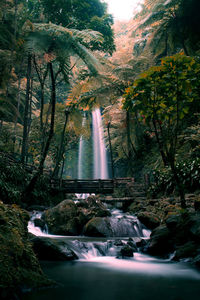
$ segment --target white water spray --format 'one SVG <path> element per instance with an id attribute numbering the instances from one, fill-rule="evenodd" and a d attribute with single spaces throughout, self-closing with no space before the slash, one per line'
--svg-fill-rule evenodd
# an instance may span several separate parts
<path id="1" fill-rule="evenodd" d="M 79 143 L 78 161 L 78 179 L 84 179 L 83 167 L 84 163 L 85 147 L 85 140 L 83 136 L 84 135 L 81 135 Z M 85 114 L 84 114 L 82 122 L 82 125 L 83 129 L 86 123 L 86 118 Z"/>
<path id="2" fill-rule="evenodd" d="M 92 112 L 93 137 L 93 147 L 94 159 L 93 157 L 94 163 L 94 169 L 93 178 L 96 179 L 108 179 L 108 165 L 106 151 L 105 143 L 103 135 L 103 129 L 101 113 L 99 107 Z"/>

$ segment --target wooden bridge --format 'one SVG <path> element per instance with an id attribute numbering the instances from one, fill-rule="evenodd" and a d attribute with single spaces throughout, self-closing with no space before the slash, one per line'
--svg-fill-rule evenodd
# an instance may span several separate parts
<path id="1" fill-rule="evenodd" d="M 136 186 L 133 178 L 126 178 L 104 179 L 86 179 L 88 180 L 82 179 L 52 179 L 50 170 L 43 169 L 43 173 L 50 178 L 50 187 L 52 191 L 57 192 L 61 191 L 65 193 L 78 193 L 82 194 L 83 193 L 108 194 L 112 194 L 115 188 L 124 188 L 128 185 L 134 185 L 135 188 Z M 29 173 L 33 174 L 37 171 L 36 167 L 30 164 L 23 164 L 10 155 L 0 152 L 0 156 L 7 161 L 8 165 L 16 164 L 23 167 Z"/>
<path id="2" fill-rule="evenodd" d="M 65 193 L 85 193 L 106 194 L 110 194 L 114 192 L 114 188 L 120 187 L 124 187 L 128 184 L 133 183 L 133 178 L 119 178 L 117 179 L 87 179 L 89 180 L 75 179 L 60 180 L 52 179 L 51 182 L 51 189 L 55 191 L 62 191 Z"/>

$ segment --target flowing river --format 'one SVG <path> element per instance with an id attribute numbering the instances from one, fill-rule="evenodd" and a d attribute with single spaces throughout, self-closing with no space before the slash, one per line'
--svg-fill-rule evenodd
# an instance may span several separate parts
<path id="1" fill-rule="evenodd" d="M 195 269 L 185 263 L 176 263 L 169 260 L 162 260 L 145 255 L 139 252 L 135 252 L 133 258 L 124 259 L 120 258 L 116 258 L 117 254 L 117 243 L 130 241 L 130 237 L 93 238 L 84 236 L 72 237 L 55 236 L 42 232 L 30 222 L 29 226 L 29 230 L 36 235 L 42 235 L 54 239 L 65 241 L 73 250 L 79 256 L 78 260 L 68 262 L 42 261 L 41 264 L 43 271 L 52 279 L 58 283 L 57 287 L 39 290 L 24 294 L 22 300 L 61 300 L 143 300 L 200 300 L 200 273 Z M 134 232 L 131 232 L 132 239 L 135 243 L 140 239 L 139 234 L 144 239 L 148 238 L 149 233 L 137 219 L 135 216 L 128 216 L 117 210 L 112 210 L 112 219 L 113 225 L 120 221 L 123 226 L 128 227 L 128 222 L 134 225 Z M 120 231 L 126 232 L 127 228 Z"/>

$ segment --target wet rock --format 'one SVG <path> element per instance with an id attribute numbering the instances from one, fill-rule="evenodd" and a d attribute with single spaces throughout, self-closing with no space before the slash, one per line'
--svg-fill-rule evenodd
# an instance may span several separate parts
<path id="1" fill-rule="evenodd" d="M 96 197 L 88 197 L 88 199 L 80 202 L 83 204 L 78 203 L 77 205 L 71 200 L 65 200 L 53 208 L 50 209 L 44 212 L 44 219 L 48 226 L 49 232 L 54 234 L 65 235 L 77 235 L 82 234 L 83 228 L 92 218 L 97 217 L 103 217 L 110 216 L 110 212 L 106 208 Z"/>
<path id="2" fill-rule="evenodd" d="M 105 206 L 98 198 L 99 197 L 93 196 L 89 196 L 86 201 L 86 202 L 88 205 L 89 210 L 93 217 L 104 217 L 111 216 L 111 214 L 110 212 Z"/>
<path id="3" fill-rule="evenodd" d="M 200 254 L 198 254 L 193 260 L 194 264 L 199 268 L 200 268 Z"/>
<path id="4" fill-rule="evenodd" d="M 190 230 L 189 230 L 192 237 L 196 242 L 200 243 L 200 214 L 197 214 L 193 216 L 192 220 L 193 222 L 191 228 L 190 226 Z"/>
<path id="5" fill-rule="evenodd" d="M 193 257 L 197 255 L 197 248 L 195 243 L 191 241 L 190 241 L 185 244 L 180 246 L 176 249 L 175 255 L 173 259 L 173 260 L 178 261 L 181 259 L 191 257 Z"/>
<path id="6" fill-rule="evenodd" d="M 46 222 L 50 233 L 54 234 L 63 235 L 77 235 L 79 232 L 77 216 L 77 208 L 75 203 L 71 200 L 65 200 L 61 202 L 61 203 L 54 207 L 45 211 L 43 215 L 43 217 L 45 221 Z"/>
<path id="7" fill-rule="evenodd" d="M 140 202 L 136 202 L 138 201 L 134 202 L 128 207 L 127 211 L 131 213 L 135 214 L 139 212 L 144 209 L 144 204 Z"/>
<path id="8" fill-rule="evenodd" d="M 152 255 L 161 256 L 166 255 L 173 251 L 174 247 L 174 246 L 172 242 L 169 230 L 166 225 L 162 225 L 153 230 L 149 244 L 147 250 L 148 253 Z"/>
<path id="9" fill-rule="evenodd" d="M 34 220 L 34 224 L 36 227 L 40 227 L 42 231 L 43 230 L 45 229 L 45 224 L 44 220 L 40 219 L 41 218 L 37 218 L 35 219 Z"/>
<path id="10" fill-rule="evenodd" d="M 147 228 L 152 229 L 153 229 L 159 226 L 160 225 L 160 221 L 158 217 L 154 214 L 150 212 L 142 212 L 137 215 L 137 216 L 141 223 L 143 223 Z"/>
<path id="11" fill-rule="evenodd" d="M 194 207 L 195 211 L 200 212 L 200 196 L 196 199 L 195 199 L 194 203 Z"/>
<path id="12" fill-rule="evenodd" d="M 76 254 L 64 243 L 59 241 L 55 242 L 49 239 L 49 238 L 40 237 L 36 237 L 31 240 L 33 244 L 33 248 L 35 252 L 40 260 L 46 260 L 61 261 L 65 261 L 74 260 L 78 258 Z"/>
<path id="13" fill-rule="evenodd" d="M 112 230 L 110 226 L 110 224 L 107 218 L 94 217 L 86 224 L 84 228 L 83 233 L 88 236 L 99 237 L 113 236 L 112 235 Z"/>
<path id="14" fill-rule="evenodd" d="M 145 247 L 146 245 L 147 247 L 147 240 L 143 239 L 140 239 L 140 240 L 136 242 L 136 247 L 141 248 Z"/>
<path id="15" fill-rule="evenodd" d="M 117 246 L 123 246 L 125 244 L 120 240 L 115 240 L 114 245 Z"/>
<path id="16" fill-rule="evenodd" d="M 175 216 L 171 216 L 166 219 L 166 223 L 167 227 L 170 231 L 174 231 L 177 227 L 177 226 L 180 221 L 180 215 L 173 215 Z"/>
<path id="17" fill-rule="evenodd" d="M 120 251 L 120 253 L 119 253 L 122 258 L 127 257 L 133 257 L 133 248 L 128 245 L 126 245 L 122 247 Z"/>
<path id="18" fill-rule="evenodd" d="M 138 251 L 138 250 L 135 242 L 131 239 L 129 239 L 127 243 L 127 245 L 131 247 L 135 253 L 136 252 Z"/>

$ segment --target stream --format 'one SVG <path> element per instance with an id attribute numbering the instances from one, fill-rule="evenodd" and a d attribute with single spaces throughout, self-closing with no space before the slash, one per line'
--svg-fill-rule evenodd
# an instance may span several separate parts
<path id="1" fill-rule="evenodd" d="M 42 261 L 41 265 L 44 272 L 50 278 L 57 282 L 58 286 L 53 288 L 43 289 L 24 294 L 22 300 L 52 300 L 56 299 L 77 300 L 151 300 L 189 300 L 200 300 L 200 273 L 195 269 L 186 263 L 176 263 L 169 260 L 158 259 L 138 252 L 134 252 L 134 257 L 125 259 L 117 258 L 117 249 L 116 245 L 121 242 L 125 244 L 130 241 L 130 237 L 95 238 L 82 236 L 72 237 L 50 235 L 46 232 L 42 232 L 38 227 L 34 227 L 33 220 L 29 223 L 29 231 L 36 235 L 64 241 L 77 255 L 80 259 L 68 262 L 48 261 Z M 146 230 L 136 217 L 127 215 L 115 209 L 112 212 L 112 217 L 113 227 L 118 221 L 127 227 L 129 221 L 135 224 L 134 229 L 131 233 L 131 240 L 135 242 L 141 240 L 140 236 L 144 239 L 148 239 L 150 231 Z M 40 217 L 40 213 L 34 215 Z"/>

